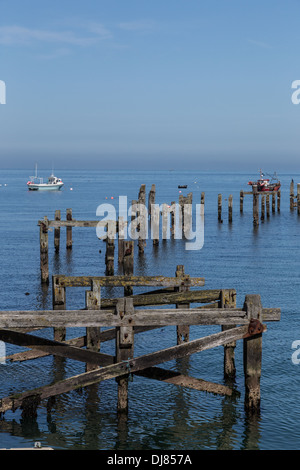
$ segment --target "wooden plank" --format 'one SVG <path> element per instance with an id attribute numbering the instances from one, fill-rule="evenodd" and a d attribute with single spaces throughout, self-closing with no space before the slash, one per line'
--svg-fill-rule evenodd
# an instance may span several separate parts
<path id="1" fill-rule="evenodd" d="M 101 354 L 97 352 L 80 348 L 72 345 L 39 337 L 30 334 L 22 333 L 12 330 L 0 329 L 0 339 L 4 342 L 24 347 L 36 349 L 48 354 L 57 355 L 55 356 L 65 357 L 83 362 L 100 366 L 104 366 L 114 363 L 114 357 L 106 354 Z"/>
<path id="2" fill-rule="evenodd" d="M 181 374 L 177 372 L 157 367 L 151 367 L 137 372 L 136 371 L 135 375 L 142 376 L 147 378 L 156 380 L 175 385 L 200 391 L 203 391 L 215 394 L 218 394 L 226 396 L 232 396 L 234 390 L 229 387 L 211 382 L 201 379 L 195 378 Z"/>
<path id="3" fill-rule="evenodd" d="M 241 311 L 205 309 L 190 309 L 186 310 L 178 308 L 179 309 L 163 309 L 135 310 L 133 315 L 128 316 L 121 318 L 110 310 L 76 310 L 72 311 L 58 310 L 40 311 L 34 312 L 30 311 L 14 312 L 0 312 L 0 328 L 33 327 L 31 326 L 47 328 L 52 327 L 56 328 L 77 327 L 95 327 L 147 326 L 190 325 L 211 324 L 246 324 L 248 321 L 245 312 Z"/>
<path id="4" fill-rule="evenodd" d="M 57 275 L 53 277 L 53 283 L 62 287 L 89 287 L 93 279 L 100 283 L 101 286 L 119 286 L 123 287 L 130 286 L 151 286 L 178 287 L 183 285 L 187 285 L 191 287 L 204 286 L 205 282 L 205 279 L 200 277 L 194 278 L 187 276 L 180 278 L 161 276 L 136 276 L 132 275 L 128 276 L 117 275 L 111 278 L 104 276 L 71 276 Z"/>
<path id="5" fill-rule="evenodd" d="M 62 380 L 54 384 L 38 388 L 21 393 L 11 395 L 2 399 L 0 403 L 0 413 L 20 407 L 27 397 L 36 397 L 40 400 L 61 394 L 96 383 L 118 377 L 127 374 L 129 367 L 131 373 L 148 368 L 167 361 L 187 356 L 202 351 L 217 347 L 232 341 L 240 340 L 248 333 L 248 326 L 241 326 L 227 331 L 221 332 L 160 351 L 135 358 L 128 361 L 107 366 L 97 370 L 83 373 L 73 377 Z"/>
<path id="6" fill-rule="evenodd" d="M 46 352 L 43 350 L 32 349 L 34 350 L 24 351 L 6 356 L 6 361 L 16 362 L 20 362 L 28 360 L 32 360 L 52 354 L 50 352 Z M 101 331 L 99 337 L 101 343 L 112 340 L 116 339 L 116 329 L 112 328 L 107 330 Z M 80 337 L 72 338 L 64 342 L 64 344 L 75 346 L 79 348 L 85 347 L 87 343 L 87 339 L 85 335 Z M 134 334 L 138 334 L 154 329 L 161 328 L 159 327 L 153 327 L 150 326 L 146 327 L 134 327 Z"/>
<path id="7" fill-rule="evenodd" d="M 121 318 L 116 315 L 114 310 L 63 310 L 23 311 L 0 311 L 0 328 L 7 328 L 14 329 L 20 327 L 25 328 L 40 327 L 44 328 L 55 327 L 94 327 L 103 326 L 107 327 L 126 326 L 163 326 L 180 324 L 181 325 L 201 325 L 246 324 L 248 320 L 245 311 L 236 309 L 205 309 L 191 308 L 187 310 L 178 308 L 179 309 L 135 309 L 134 314 Z"/>

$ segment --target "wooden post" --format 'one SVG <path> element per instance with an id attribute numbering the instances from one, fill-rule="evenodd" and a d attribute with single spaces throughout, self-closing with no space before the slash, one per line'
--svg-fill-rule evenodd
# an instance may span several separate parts
<path id="1" fill-rule="evenodd" d="M 43 221 L 40 221 L 40 260 L 41 278 L 41 282 L 44 283 L 49 283 L 49 275 L 48 252 L 48 221 L 47 217 L 44 217 Z"/>
<path id="2" fill-rule="evenodd" d="M 241 189 L 240 194 L 240 213 L 243 213 L 243 207 L 244 197 L 244 193 Z"/>
<path id="3" fill-rule="evenodd" d="M 124 219 L 121 215 L 118 219 L 118 263 L 122 263 L 123 262 L 124 252 L 124 247 L 125 229 L 125 224 Z"/>
<path id="4" fill-rule="evenodd" d="M 115 248 L 114 239 L 108 238 L 107 237 L 105 241 L 106 243 L 106 254 L 105 258 L 106 268 L 106 275 L 109 276 L 113 276 L 114 274 L 114 252 Z"/>
<path id="5" fill-rule="evenodd" d="M 264 220 L 265 218 L 265 195 L 262 194 L 261 197 L 261 220 Z"/>
<path id="6" fill-rule="evenodd" d="M 52 279 L 52 296 L 53 310 L 65 310 L 66 308 L 66 288 L 60 286 L 56 284 L 55 276 L 53 276 Z M 56 327 L 53 329 L 54 333 L 54 340 L 57 341 L 61 342 L 65 341 L 66 335 L 66 328 L 64 327 Z"/>
<path id="7" fill-rule="evenodd" d="M 133 358 L 134 342 L 134 336 L 133 327 L 124 327 L 116 327 L 116 363 L 126 361 L 128 373 L 127 375 L 117 379 L 118 387 L 118 402 L 117 407 L 118 413 L 128 412 L 128 382 L 130 377 L 132 377 L 130 373 L 130 362 L 129 360 Z M 134 311 L 133 302 L 133 298 L 122 298 L 124 299 L 119 299 L 116 308 L 116 314 L 122 317 L 132 315 Z"/>
<path id="8" fill-rule="evenodd" d="M 54 246 L 55 250 L 58 254 L 59 251 L 60 245 L 60 227 L 54 229 Z M 60 210 L 56 210 L 55 213 L 55 221 L 60 221 L 61 219 L 61 212 Z"/>
<path id="9" fill-rule="evenodd" d="M 158 246 L 159 244 L 159 236 L 160 216 L 160 210 L 158 205 L 154 205 L 152 206 L 151 217 L 151 235 L 153 242 L 153 246 Z"/>
<path id="10" fill-rule="evenodd" d="M 270 216 L 270 195 L 268 194 L 266 194 L 266 208 L 267 218 L 271 217 Z"/>
<path id="11" fill-rule="evenodd" d="M 253 185 L 253 224 L 254 226 L 258 226 L 259 224 L 259 197 L 257 189 L 257 185 Z"/>
<path id="12" fill-rule="evenodd" d="M 262 333 L 245 338 L 243 342 L 244 372 L 245 376 L 245 410 L 252 412 L 257 412 L 260 408 L 260 382 L 262 358 Z M 261 321 L 262 309 L 261 301 L 259 295 L 247 295 L 245 298 L 244 308 L 247 312 L 247 316 L 250 322 L 251 319 Z"/>
<path id="13" fill-rule="evenodd" d="M 171 237 L 173 237 L 174 239 L 175 233 L 175 217 L 176 205 L 175 201 L 172 201 L 171 204 L 170 212 L 171 220 Z"/>
<path id="14" fill-rule="evenodd" d="M 224 345 L 224 378 L 232 380 L 236 376 L 235 357 L 235 352 L 236 342 L 232 342 Z M 223 309 L 230 308 L 236 308 L 236 294 L 234 290 L 227 291 L 221 290 L 220 296 L 219 307 Z M 237 325 L 222 325 L 222 331 L 225 331 L 235 327 Z"/>
<path id="15" fill-rule="evenodd" d="M 68 249 L 72 249 L 72 227 L 67 227 L 66 230 L 66 248 Z M 68 221 L 72 221 L 72 209 L 67 209 L 66 212 L 66 220 Z"/>
<path id="16" fill-rule="evenodd" d="M 300 183 L 297 183 L 297 214 L 300 215 Z"/>
<path id="17" fill-rule="evenodd" d="M 146 188 L 145 184 L 142 184 L 140 188 L 138 199 L 138 203 L 139 207 L 138 215 L 141 217 L 144 222 L 144 224 L 146 223 L 145 218 L 145 211 L 146 205 L 145 207 L 146 199 Z M 145 225 L 142 228 L 139 222 L 138 227 L 139 234 L 138 243 L 139 253 L 144 253 L 144 250 L 146 243 Z"/>
<path id="18" fill-rule="evenodd" d="M 272 195 L 272 213 L 275 213 L 275 194 L 273 190 Z"/>
<path id="19" fill-rule="evenodd" d="M 86 310 L 95 310 L 100 309 L 101 305 L 101 291 L 100 284 L 96 280 L 92 280 L 91 291 L 85 291 L 86 297 Z M 100 352 L 100 327 L 86 327 L 86 348 L 91 351 Z M 94 370 L 99 367 L 94 364 L 86 363 L 86 371 Z"/>
<path id="20" fill-rule="evenodd" d="M 281 190 L 279 189 L 277 193 L 277 211 L 280 212 L 281 195 Z"/>
<path id="21" fill-rule="evenodd" d="M 290 210 L 293 211 L 294 207 L 294 182 L 292 178 L 290 185 Z"/>
<path id="22" fill-rule="evenodd" d="M 233 203 L 233 196 L 231 195 L 229 195 L 228 202 L 228 219 L 229 223 L 232 223 L 232 211 L 233 207 L 232 209 Z"/>
<path id="23" fill-rule="evenodd" d="M 155 204 L 156 188 L 155 184 L 152 184 L 151 189 L 149 192 L 148 199 L 148 215 L 151 219 L 152 211 L 152 205 L 154 205 Z"/>
<path id="24" fill-rule="evenodd" d="M 201 202 L 200 203 L 204 205 L 205 203 L 205 192 L 202 192 L 201 195 Z"/>
<path id="25" fill-rule="evenodd" d="M 218 220 L 221 224 L 222 222 L 222 194 L 218 194 Z"/>
<path id="26" fill-rule="evenodd" d="M 133 275 L 134 269 L 134 241 L 130 240 L 125 240 L 123 241 L 124 245 L 124 249 L 123 268 L 123 273 L 126 277 L 127 276 Z M 124 295 L 132 295 L 133 291 L 132 287 L 130 286 L 129 286 L 124 288 Z"/>
<path id="27" fill-rule="evenodd" d="M 187 325 L 179 325 L 181 326 L 177 326 L 177 345 L 181 344 L 185 342 L 188 342 L 189 340 L 190 327 Z M 183 265 L 178 265 L 176 269 L 175 277 L 180 277 L 184 276 L 185 273 Z M 176 292 L 184 292 L 189 291 L 189 287 L 187 286 L 182 286 L 180 287 L 174 288 L 175 293 Z M 187 304 L 179 304 L 181 305 L 176 304 L 176 308 L 182 308 L 187 309 L 191 306 L 188 302 Z"/>

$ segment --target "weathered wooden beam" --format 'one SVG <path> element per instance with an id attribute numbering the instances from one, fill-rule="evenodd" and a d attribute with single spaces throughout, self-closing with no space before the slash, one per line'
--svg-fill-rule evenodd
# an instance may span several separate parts
<path id="1" fill-rule="evenodd" d="M 224 345 L 224 375 L 225 379 L 231 379 L 231 380 L 235 377 L 236 373 L 235 362 L 235 351 L 236 343 L 232 341 L 232 343 Z M 236 308 L 236 293 L 234 290 L 230 291 L 221 290 L 219 307 L 223 309 Z M 222 331 L 225 331 L 237 325 L 226 325 L 222 325 Z"/>
<path id="2" fill-rule="evenodd" d="M 156 294 L 155 292 L 142 294 L 139 294 L 132 296 L 134 306 L 160 305 L 169 304 L 176 304 L 178 305 L 194 303 L 206 303 L 219 300 L 220 290 L 210 290 L 200 291 L 192 290 L 194 291 L 176 292 L 167 292 Z M 114 298 L 110 299 L 102 299 L 101 308 L 113 308 L 116 304 L 119 298 Z"/>
<path id="3" fill-rule="evenodd" d="M 202 351 L 217 347 L 232 341 L 235 341 L 248 335 L 248 325 L 237 327 L 224 332 L 221 332 L 166 349 L 135 358 L 128 361 L 111 365 L 92 371 L 83 373 L 73 377 L 62 380 L 52 385 L 41 387 L 22 393 L 11 395 L 2 399 L 0 403 L 0 414 L 11 409 L 16 409 L 21 406 L 24 400 L 28 397 L 36 397 L 40 400 L 61 394 L 102 381 L 118 377 L 154 366 L 158 364 L 190 355 Z"/>
<path id="4" fill-rule="evenodd" d="M 150 367 L 141 371 L 135 372 L 135 376 L 136 375 L 148 378 L 183 387 L 205 392 L 227 396 L 232 396 L 234 392 L 232 388 L 222 385 L 211 382 L 205 380 L 184 375 L 178 372 L 172 371 L 157 367 Z"/>
<path id="5" fill-rule="evenodd" d="M 205 282 L 205 278 L 193 278 L 188 276 L 181 278 L 162 276 L 149 276 L 119 275 L 113 277 L 101 276 L 71 276 L 57 275 L 53 277 L 53 283 L 62 287 L 90 287 L 91 283 L 93 279 L 99 281 L 100 285 L 109 287 L 118 286 L 122 287 L 131 286 L 149 286 L 178 287 L 184 285 L 188 285 L 191 287 L 204 286 Z"/>
<path id="6" fill-rule="evenodd" d="M 35 359 L 46 356 L 52 354 L 41 350 L 32 349 L 32 350 L 23 351 L 21 352 L 6 356 L 6 361 L 17 362 L 21 362 Z M 81 348 L 87 346 L 87 339 L 86 336 L 84 336 L 73 338 L 66 340 L 63 344 L 74 346 Z M 116 339 L 116 328 L 112 328 L 107 330 L 101 331 L 99 337 L 101 343 L 112 340 Z M 156 327 L 134 327 L 134 334 L 137 334 L 154 329 L 160 328 L 160 326 Z"/>
<path id="7" fill-rule="evenodd" d="M 73 345 L 51 340 L 25 333 L 21 333 L 13 330 L 4 329 L 0 329 L 0 339 L 5 342 L 19 346 L 34 349 L 40 351 L 45 355 L 49 355 L 49 354 L 57 356 L 64 357 L 82 362 L 88 363 L 99 366 L 104 366 L 114 363 L 114 357 L 106 354 L 101 354 L 92 350 L 82 349 Z"/>
<path id="8" fill-rule="evenodd" d="M 232 309 L 200 309 L 196 308 L 184 309 L 135 309 L 132 315 L 121 318 L 116 315 L 114 310 L 63 310 L 23 311 L 0 311 L 0 328 L 28 328 L 37 327 L 46 328 L 53 327 L 57 328 L 62 327 L 94 327 L 103 326 L 107 327 L 126 326 L 148 326 L 157 327 L 171 325 L 202 325 L 247 324 L 247 317 L 244 310 Z"/>

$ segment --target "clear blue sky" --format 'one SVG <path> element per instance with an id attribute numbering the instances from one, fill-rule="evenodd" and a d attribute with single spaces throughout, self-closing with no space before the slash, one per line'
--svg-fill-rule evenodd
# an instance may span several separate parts
<path id="1" fill-rule="evenodd" d="M 0 0 L 0 79 L 6 82 L 6 105 L 0 105 L 0 168 L 33 168 L 36 161 L 40 168 L 68 168 L 145 168 L 238 169 L 257 170 L 260 166 L 267 171 L 300 170 L 300 106 L 291 103 L 291 83 L 300 78 L 299 46 L 300 42 L 300 0 L 33 0 L 32 0 Z"/>

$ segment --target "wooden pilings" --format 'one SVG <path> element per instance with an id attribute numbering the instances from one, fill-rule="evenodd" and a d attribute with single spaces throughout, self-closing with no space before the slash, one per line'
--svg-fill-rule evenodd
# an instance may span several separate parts
<path id="1" fill-rule="evenodd" d="M 181 296 L 181 307 L 171 308 L 136 308 L 135 302 L 140 300 L 141 295 L 109 300 L 116 306 L 111 310 L 103 309 L 104 299 L 100 301 L 100 286 L 105 285 L 144 285 L 180 287 L 183 281 L 188 286 L 202 285 L 202 278 L 191 278 L 182 274 L 184 268 L 180 268 L 181 275 L 173 278 L 158 276 L 142 277 L 127 276 L 103 277 L 79 277 L 53 276 L 54 297 L 56 301 L 56 309 L 51 311 L 29 312 L 16 312 L 0 311 L 0 340 L 32 349 L 28 352 L 16 353 L 23 356 L 19 360 L 34 359 L 34 352 L 38 358 L 51 354 L 87 363 L 89 370 L 81 374 L 61 380 L 55 383 L 3 398 L 0 402 L 0 413 L 25 406 L 30 413 L 30 403 L 39 404 L 43 400 L 106 380 L 114 378 L 118 380 L 118 412 L 127 414 L 128 408 L 128 386 L 134 373 L 147 378 L 186 387 L 229 396 L 233 394 L 233 390 L 227 386 L 188 377 L 174 371 L 158 368 L 156 365 L 223 345 L 227 353 L 224 357 L 231 371 L 234 364 L 230 350 L 237 340 L 242 339 L 244 343 L 245 409 L 251 413 L 259 411 L 260 403 L 260 385 L 262 346 L 261 337 L 266 328 L 262 321 L 278 321 L 280 317 L 280 309 L 262 309 L 259 296 L 254 295 L 246 296 L 243 309 L 235 308 L 235 290 L 230 290 L 171 292 L 147 293 L 144 298 L 157 303 L 157 296 L 165 295 L 178 296 L 170 299 L 159 297 L 160 304 L 178 302 Z M 134 357 L 134 335 L 153 328 L 175 325 L 187 326 L 196 325 L 224 325 L 223 331 L 140 356 Z M 66 341 L 55 341 L 14 330 L 21 327 L 85 327 L 87 332 L 86 339 L 76 338 Z M 59 295 L 61 299 L 61 306 L 65 307 L 65 287 L 79 285 L 92 287 L 86 295 L 86 310 L 67 311 L 58 307 Z M 99 353 L 100 341 L 112 340 L 116 341 L 115 356 Z M 201 294 L 203 303 L 220 299 L 218 308 L 207 306 L 187 309 L 186 305 L 193 301 L 199 301 Z M 101 332 L 97 330 L 92 342 L 89 328 L 98 328 L 102 326 L 114 327 Z M 32 409 L 36 414 L 36 405 Z M 88 349 L 82 349 L 86 344 Z"/>

